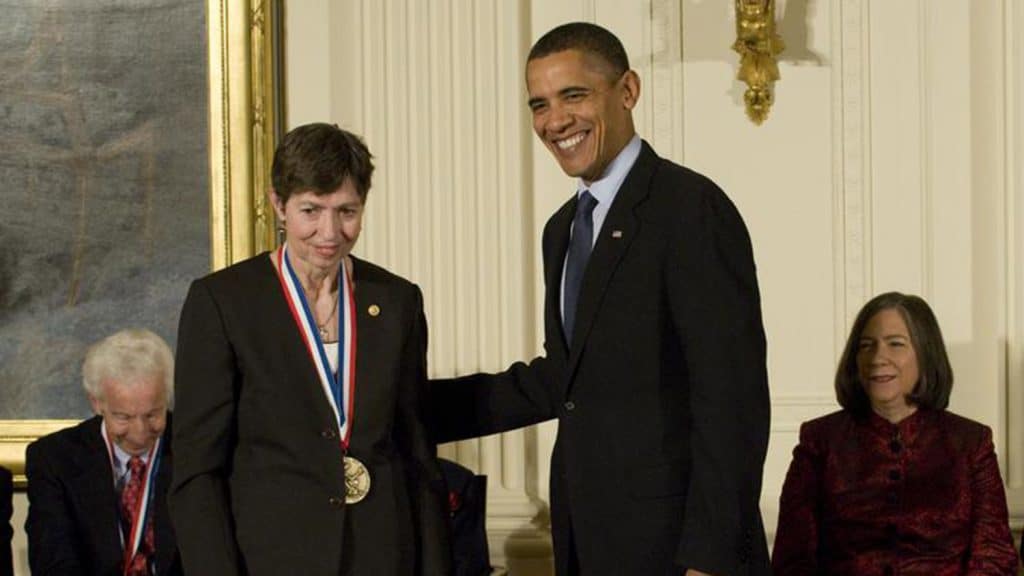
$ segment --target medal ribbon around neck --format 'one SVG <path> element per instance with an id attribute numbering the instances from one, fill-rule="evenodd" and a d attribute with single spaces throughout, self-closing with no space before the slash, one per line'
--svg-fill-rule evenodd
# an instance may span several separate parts
<path id="1" fill-rule="evenodd" d="M 298 278 L 290 262 L 286 242 L 277 252 L 278 274 L 290 311 L 309 352 L 323 389 L 337 418 L 342 449 L 347 451 L 351 430 L 351 421 L 354 409 L 355 363 L 356 338 L 355 303 L 351 282 L 342 263 L 339 267 L 339 297 L 341 301 L 338 306 L 338 375 L 333 374 L 312 313 Z"/>
<path id="2" fill-rule="evenodd" d="M 124 554 L 123 566 L 126 573 L 144 538 L 145 527 L 151 516 L 150 512 L 155 495 L 155 486 L 161 453 L 161 437 L 157 439 L 150 451 L 147 459 L 146 474 L 144 481 L 144 491 L 132 513 L 129 532 L 127 540 L 122 528 L 121 538 Z M 101 428 L 112 466 L 116 470 L 113 444 L 108 435 L 104 424 Z M 128 463 L 125 461 L 125 468 L 128 469 Z"/>

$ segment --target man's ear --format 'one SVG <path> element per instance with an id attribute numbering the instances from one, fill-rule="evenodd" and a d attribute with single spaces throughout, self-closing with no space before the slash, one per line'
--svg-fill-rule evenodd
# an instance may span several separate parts
<path id="1" fill-rule="evenodd" d="M 88 397 L 91 406 L 94 413 L 101 416 L 103 412 L 102 407 L 102 402 L 91 394 Z"/>
<path id="2" fill-rule="evenodd" d="M 639 99 L 640 91 L 640 79 L 637 73 L 633 70 L 628 70 L 623 76 L 621 80 L 623 87 L 623 104 L 624 108 L 631 110 L 635 107 Z"/>

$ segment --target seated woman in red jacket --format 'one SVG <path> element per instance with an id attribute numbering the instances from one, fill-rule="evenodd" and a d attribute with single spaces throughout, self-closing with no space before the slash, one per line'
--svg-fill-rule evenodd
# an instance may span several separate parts
<path id="1" fill-rule="evenodd" d="M 929 576 L 993 574 L 1016 575 L 1017 555 L 1010 531 L 1004 490 L 989 427 L 946 411 L 954 378 L 937 321 L 929 306 L 919 297 L 892 292 L 875 297 L 858 313 L 837 370 L 835 388 L 842 410 L 803 424 L 781 497 L 780 514 L 772 561 L 776 576 L 800 574 L 856 575 L 925 574 Z"/>

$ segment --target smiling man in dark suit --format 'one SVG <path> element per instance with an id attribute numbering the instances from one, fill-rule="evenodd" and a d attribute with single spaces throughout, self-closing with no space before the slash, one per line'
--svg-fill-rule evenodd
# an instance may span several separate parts
<path id="1" fill-rule="evenodd" d="M 76 426 L 48 435 L 29 445 L 26 454 L 29 508 L 26 524 L 31 572 L 35 575 L 90 574 L 100 576 L 167 576 L 181 573 L 165 497 L 170 482 L 171 464 L 169 407 L 173 396 L 173 357 L 169 347 L 157 334 L 147 330 L 122 330 L 90 348 L 83 367 L 83 382 L 96 416 Z"/>
<path id="2" fill-rule="evenodd" d="M 536 42 L 528 57 L 526 79 L 535 132 L 567 174 L 579 178 L 577 192 L 548 221 L 543 236 L 545 282 L 545 356 L 496 374 L 483 374 L 433 382 L 437 434 L 444 441 L 499 432 L 553 418 L 560 420 L 551 469 L 552 524 L 558 575 L 769 574 L 767 550 L 758 504 L 769 429 L 769 405 L 760 301 L 750 240 L 740 215 L 725 194 L 708 178 L 657 156 L 635 133 L 632 114 L 641 86 L 617 37 L 592 23 L 572 23 L 553 29 Z"/>

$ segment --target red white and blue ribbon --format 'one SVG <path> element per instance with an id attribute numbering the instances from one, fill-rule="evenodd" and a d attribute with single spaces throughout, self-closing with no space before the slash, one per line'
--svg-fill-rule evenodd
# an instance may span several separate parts
<path id="1" fill-rule="evenodd" d="M 121 539 L 124 552 L 124 561 L 123 566 L 127 570 L 143 542 L 146 524 L 150 520 L 152 505 L 155 495 L 155 485 L 161 452 L 160 448 L 162 438 L 158 438 L 149 452 L 144 481 L 144 490 L 136 505 L 136 509 L 131 512 L 131 522 L 127 538 L 122 529 Z M 104 424 L 101 428 L 101 432 L 105 440 L 111 462 L 113 467 L 115 460 L 115 451 Z M 129 464 L 125 462 L 125 469 Z"/>
<path id="2" fill-rule="evenodd" d="M 339 275 L 338 336 L 338 374 L 333 374 L 312 312 L 298 278 L 289 260 L 286 243 L 277 251 L 278 275 L 290 310 L 309 353 L 326 396 L 337 418 L 342 446 L 346 451 L 349 443 L 354 404 L 356 332 L 355 311 L 355 302 L 351 283 L 343 263 L 339 267 Z"/>

